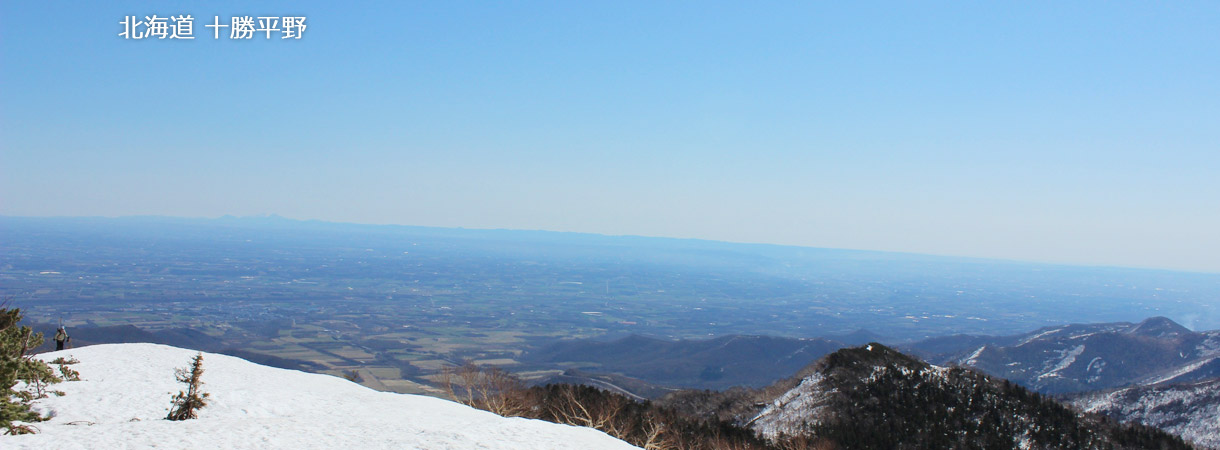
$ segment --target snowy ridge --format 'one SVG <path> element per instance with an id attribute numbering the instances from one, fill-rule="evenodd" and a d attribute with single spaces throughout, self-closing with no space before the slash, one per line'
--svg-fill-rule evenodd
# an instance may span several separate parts
<path id="1" fill-rule="evenodd" d="M 81 360 L 73 367 L 80 372 L 82 381 L 62 383 L 54 387 L 67 395 L 36 401 L 37 410 L 53 418 L 35 425 L 41 433 L 21 436 L 0 436 L 0 447 L 7 449 L 172 448 L 289 448 L 482 449 L 531 450 L 536 449 L 613 450 L 637 448 L 595 430 L 520 418 L 505 418 L 441 399 L 375 391 L 333 376 L 266 367 L 230 356 L 204 353 L 203 391 L 211 394 L 210 404 L 199 412 L 199 419 L 180 422 L 165 421 L 172 395 L 182 388 L 173 378 L 174 369 L 187 366 L 195 351 L 154 344 L 113 344 L 87 347 L 38 355 L 48 361 L 63 355 Z"/>
<path id="2" fill-rule="evenodd" d="M 1178 435 L 1199 445 L 1211 448 L 1220 448 L 1220 378 L 1207 381 L 1162 386 L 1130 388 L 1107 392 L 1088 394 L 1073 400 L 1072 404 L 1083 411 L 1105 414 L 1123 421 L 1135 421 L 1160 428 Z"/>
<path id="3" fill-rule="evenodd" d="M 1151 385 L 1158 384 L 1170 381 L 1195 371 L 1216 360 L 1217 356 L 1203 359 L 1170 371 L 1166 373 L 1162 373 L 1140 383 L 1142 385 Z"/>
<path id="4" fill-rule="evenodd" d="M 796 435 L 810 425 L 815 425 L 822 412 L 829 407 L 829 402 L 836 389 L 826 389 L 822 385 L 826 378 L 820 373 L 816 373 L 800 381 L 798 386 L 784 393 L 748 422 L 749 426 L 761 435 L 769 439 L 776 439 L 783 435 Z"/>
<path id="5" fill-rule="evenodd" d="M 1220 331 L 1194 332 L 1164 317 L 1153 317 L 1138 323 L 1076 324 L 1041 329 L 1022 335 L 988 339 L 973 338 L 963 340 L 963 345 L 931 358 L 931 362 L 944 364 L 953 363 L 969 366 L 1047 394 L 1063 394 L 1159 383 L 1199 380 L 1220 376 Z M 942 339 L 937 345 L 945 345 Z"/>

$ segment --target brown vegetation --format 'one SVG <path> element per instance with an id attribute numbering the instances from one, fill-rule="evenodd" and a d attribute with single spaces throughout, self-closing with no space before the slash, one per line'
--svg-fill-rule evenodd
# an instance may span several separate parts
<path id="1" fill-rule="evenodd" d="M 478 366 L 468 362 L 445 370 L 441 378 L 441 385 L 454 401 L 502 415 L 526 417 L 564 424 L 594 428 L 647 450 L 802 450 L 806 449 L 831 450 L 824 442 L 816 442 L 806 439 L 788 439 L 781 442 L 767 442 L 758 438 L 749 430 L 735 425 L 729 421 L 700 419 L 648 402 L 639 402 L 622 395 L 586 386 L 567 384 L 527 387 L 518 379 L 502 369 Z"/>
<path id="2" fill-rule="evenodd" d="M 440 377 L 440 384 L 452 399 L 465 405 L 489 411 L 506 417 L 527 416 L 534 404 L 524 383 L 514 376 L 500 368 L 479 366 L 469 361 L 461 365 L 450 367 L 443 370 Z"/>
<path id="3" fill-rule="evenodd" d="M 173 406 L 166 419 L 173 421 L 179 421 L 197 418 L 197 411 L 207 405 L 209 394 L 201 392 L 201 376 L 204 371 L 202 367 L 202 353 L 198 353 L 193 359 L 190 367 L 175 369 L 175 376 L 178 381 L 187 385 L 187 391 L 181 391 L 171 399 Z"/>

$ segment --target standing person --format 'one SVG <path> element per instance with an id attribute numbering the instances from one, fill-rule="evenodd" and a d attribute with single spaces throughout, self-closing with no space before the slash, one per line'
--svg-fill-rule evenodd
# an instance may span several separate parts
<path id="1" fill-rule="evenodd" d="M 54 338 L 56 342 L 56 350 L 64 350 L 66 340 L 67 342 L 71 338 L 67 335 L 66 330 L 63 326 L 60 326 L 57 331 Z"/>

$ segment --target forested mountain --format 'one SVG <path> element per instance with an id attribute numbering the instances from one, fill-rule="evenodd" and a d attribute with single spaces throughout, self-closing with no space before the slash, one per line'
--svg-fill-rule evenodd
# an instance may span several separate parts
<path id="1" fill-rule="evenodd" d="M 1002 379 L 991 377 L 967 368 L 934 366 L 880 344 L 871 344 L 832 352 L 794 377 L 762 390 L 737 390 L 719 393 L 690 391 L 670 395 L 659 402 L 686 413 L 713 416 L 749 427 L 764 439 L 779 440 L 797 437 L 828 446 L 853 449 L 940 448 L 1077 448 L 1154 449 L 1191 448 L 1185 441 L 1152 427 L 1122 424 L 1101 415 L 1079 413 L 1053 399 Z"/>

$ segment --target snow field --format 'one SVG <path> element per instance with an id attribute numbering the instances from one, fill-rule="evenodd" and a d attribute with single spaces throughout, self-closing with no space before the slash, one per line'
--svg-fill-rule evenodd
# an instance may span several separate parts
<path id="1" fill-rule="evenodd" d="M 174 369 L 187 367 L 196 351 L 154 344 L 109 344 L 42 354 L 39 358 L 49 361 L 63 355 L 81 360 L 71 367 L 80 372 L 82 381 L 61 383 L 52 387 L 67 394 L 36 401 L 36 410 L 53 417 L 48 421 L 35 424 L 40 434 L 0 437 L 0 448 L 17 449 L 241 448 L 472 449 L 534 450 L 539 449 L 604 450 L 637 448 L 594 429 L 568 426 L 521 418 L 507 418 L 444 400 L 423 396 L 379 392 L 333 376 L 266 367 L 231 356 L 204 353 L 203 391 L 211 394 L 208 406 L 199 411 L 199 419 L 180 422 L 165 421 L 172 395 L 185 387 L 174 379 Z"/>

